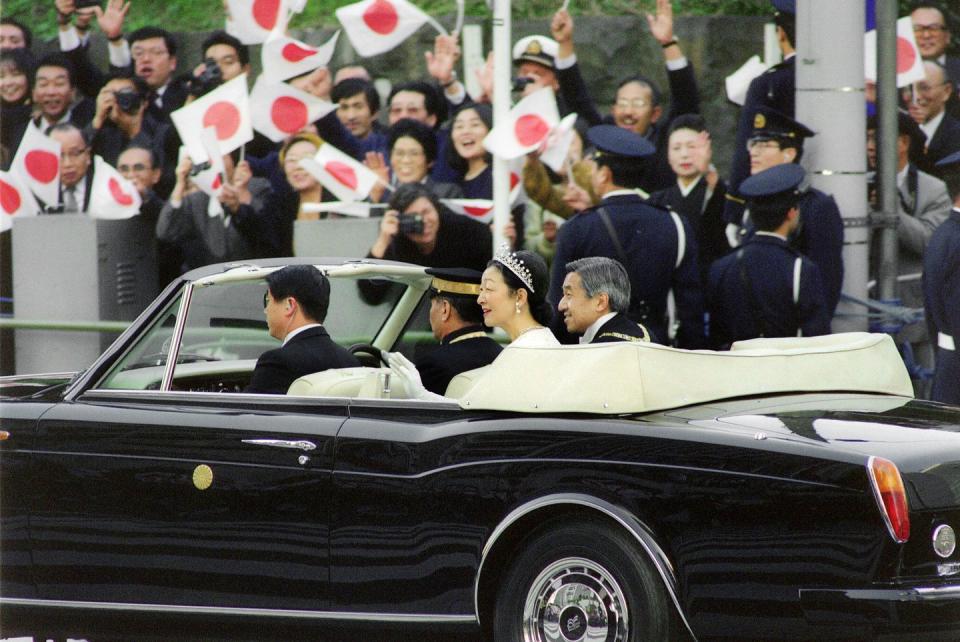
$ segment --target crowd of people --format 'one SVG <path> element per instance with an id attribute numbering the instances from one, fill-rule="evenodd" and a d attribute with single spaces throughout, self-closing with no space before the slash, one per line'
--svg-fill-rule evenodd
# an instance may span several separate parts
<path id="1" fill-rule="evenodd" d="M 364 66 L 318 67 L 286 81 L 290 86 L 335 104 L 337 108 L 278 144 L 259 133 L 241 151 L 223 156 L 223 193 L 214 199 L 194 183 L 198 169 L 184 153 L 170 113 L 250 70 L 250 48 L 222 30 L 201 43 L 202 64 L 186 72 L 178 67 L 178 39 L 157 25 L 123 32 L 131 2 L 108 0 L 103 7 L 76 9 L 75 0 L 55 0 L 59 24 L 58 51 L 35 58 L 30 29 L 10 16 L 0 20 L 0 84 L 3 169 L 7 169 L 28 126 L 61 142 L 60 202 L 40 204 L 47 214 L 88 212 L 95 155 L 117 168 L 142 195 L 141 215 L 156 231 L 161 285 L 188 269 L 207 263 L 292 254 L 294 221 L 336 217 L 316 205 L 336 199 L 302 163 L 328 144 L 363 163 L 379 177 L 367 200 L 382 214 L 377 235 L 370 239 L 368 257 L 405 261 L 439 269 L 488 270 L 508 257 L 523 257 L 532 280 L 525 288 L 512 269 L 484 276 L 478 296 L 487 326 L 503 327 L 516 342 L 526 321 L 563 343 L 599 337 L 650 340 L 686 348 L 724 348 L 734 341 L 757 337 L 828 334 L 843 282 L 844 224 L 835 198 L 811 187 L 801 162 L 805 141 L 816 134 L 795 118 L 796 1 L 771 0 L 782 61 L 752 81 L 742 108 L 728 178 L 724 181 L 713 164 L 710 127 L 700 112 L 700 94 L 694 70 L 675 35 L 671 0 L 657 0 L 656 12 L 648 17 L 649 34 L 660 46 L 669 87 L 665 94 L 651 78 L 627 73 L 608 110 L 598 104 L 577 63 L 573 17 L 563 8 L 550 19 L 550 36 L 529 36 L 515 44 L 513 58 L 517 97 L 551 87 L 561 116 L 577 113 L 566 161 L 557 171 L 533 152 L 524 158 L 506 236 L 512 247 L 496 261 L 490 226 L 447 209 L 443 199 L 492 199 L 492 156 L 482 143 L 492 128 L 493 58 L 477 73 L 482 95 L 470 96 L 455 71 L 460 55 L 457 34 L 437 36 L 421 79 L 397 79 L 384 99 Z M 954 243 L 940 243 L 935 257 L 926 250 L 939 229 L 958 216 L 957 153 L 960 149 L 960 58 L 947 54 L 951 33 L 940 8 L 921 2 L 910 15 L 926 78 L 903 89 L 897 144 L 901 272 L 923 272 L 925 262 L 960 269 Z M 949 290 L 945 312 L 927 316 L 933 338 L 939 336 L 938 362 L 956 358 L 951 339 L 959 333 L 957 278 L 940 270 L 942 280 L 914 293 L 917 302 Z M 609 328 L 579 323 L 573 299 L 602 297 Z M 485 301 L 498 296 L 514 297 L 517 317 L 491 320 Z M 94 26 L 108 39 L 109 61 L 91 61 L 89 42 Z M 478 332 L 479 318 L 451 304 L 436 313 L 463 319 L 467 334 Z M 876 120 L 869 119 L 865 154 L 871 171 L 876 168 Z M 613 259 L 598 278 L 591 257 Z M 362 296 L 373 301 L 383 294 L 371 283 Z"/>

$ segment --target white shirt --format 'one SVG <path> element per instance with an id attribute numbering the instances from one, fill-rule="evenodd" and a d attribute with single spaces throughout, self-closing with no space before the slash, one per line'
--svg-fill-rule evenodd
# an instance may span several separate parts
<path id="1" fill-rule="evenodd" d="M 918 125 L 927 137 L 927 145 L 929 145 L 945 115 L 945 110 L 925 123 Z"/>
<path id="2" fill-rule="evenodd" d="M 292 338 L 306 330 L 316 327 L 321 327 L 321 324 L 317 323 L 311 323 L 300 327 L 288 333 L 282 342 L 282 346 L 285 346 Z"/>
<path id="3" fill-rule="evenodd" d="M 591 343 L 596 334 L 602 326 L 617 314 L 614 312 L 610 312 L 600 317 L 587 328 L 583 335 L 579 340 L 579 344 L 587 344 Z"/>
<path id="4" fill-rule="evenodd" d="M 560 346 L 560 343 L 549 329 L 544 327 L 539 327 L 521 333 L 516 339 L 509 344 L 506 348 L 519 347 L 549 347 Z"/>

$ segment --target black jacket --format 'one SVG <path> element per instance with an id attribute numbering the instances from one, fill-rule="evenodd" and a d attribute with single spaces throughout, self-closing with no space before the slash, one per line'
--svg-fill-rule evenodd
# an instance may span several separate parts
<path id="1" fill-rule="evenodd" d="M 249 385 L 243 391 L 249 393 L 262 393 L 285 394 L 293 381 L 302 376 L 332 368 L 360 367 L 359 361 L 348 351 L 334 342 L 323 327 L 315 327 L 303 331 L 292 338 L 285 346 L 264 352 L 258 360 Z"/>
<path id="2" fill-rule="evenodd" d="M 443 395 L 451 379 L 460 373 L 487 365 L 495 359 L 503 348 L 485 333 L 481 325 L 471 325 L 444 336 L 440 345 L 414 362 L 426 389 L 437 394 Z"/>
<path id="3" fill-rule="evenodd" d="M 639 341 L 648 342 L 654 339 L 644 326 L 631 320 L 624 313 L 618 313 L 600 327 L 591 341 L 590 344 L 613 342 L 632 342 Z"/>

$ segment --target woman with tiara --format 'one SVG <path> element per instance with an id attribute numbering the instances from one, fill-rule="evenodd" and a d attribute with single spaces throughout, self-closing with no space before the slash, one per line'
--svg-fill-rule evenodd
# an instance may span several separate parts
<path id="1" fill-rule="evenodd" d="M 497 251 L 482 275 L 477 301 L 483 312 L 484 325 L 501 328 L 511 340 L 506 349 L 517 347 L 552 347 L 561 345 L 549 329 L 549 325 L 552 315 L 552 308 L 546 300 L 547 289 L 549 285 L 549 273 L 544 259 L 536 253 L 525 251 L 511 252 L 504 243 Z M 415 366 L 400 353 L 388 353 L 388 362 L 394 373 L 406 382 L 409 395 L 415 398 L 429 400 L 452 400 L 428 391 L 423 386 Z"/>

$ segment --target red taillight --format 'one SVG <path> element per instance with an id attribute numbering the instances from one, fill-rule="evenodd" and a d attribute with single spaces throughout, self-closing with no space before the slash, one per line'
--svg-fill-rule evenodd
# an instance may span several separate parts
<path id="1" fill-rule="evenodd" d="M 867 464 L 867 468 L 873 492 L 887 527 L 893 539 L 899 543 L 905 543 L 910 537 L 910 523 L 905 489 L 899 471 L 894 463 L 886 459 L 871 456 Z"/>

